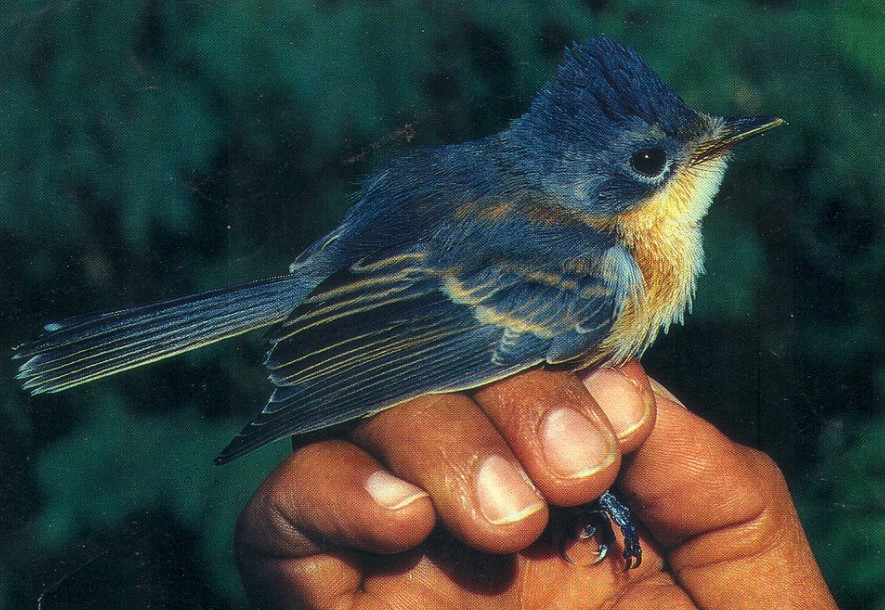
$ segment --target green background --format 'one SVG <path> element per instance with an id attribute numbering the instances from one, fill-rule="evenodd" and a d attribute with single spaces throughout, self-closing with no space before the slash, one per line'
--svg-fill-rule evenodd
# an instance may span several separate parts
<path id="1" fill-rule="evenodd" d="M 0 20 L 0 347 L 33 339 L 41 324 L 73 314 L 175 296 L 284 271 L 299 251 L 340 219 L 360 178 L 409 144 L 459 142 L 496 131 L 520 114 L 553 71 L 565 44 L 605 33 L 635 47 L 692 106 L 715 114 L 778 114 L 790 124 L 738 151 L 706 225 L 707 274 L 701 279 L 694 313 L 646 354 L 644 365 L 689 405 L 738 440 L 770 453 L 786 472 L 817 557 L 842 608 L 885 609 L 885 372 L 883 357 L 885 262 L 885 12 L 880 2 L 738 1 L 719 2 L 513 1 L 507 3 L 359 1 L 21 1 L 3 2 Z M 0 358 L 0 607 L 34 608 L 42 594 L 43 608 L 225 608 L 246 606 L 231 554 L 232 524 L 249 495 L 287 449 L 283 442 L 218 469 L 210 460 L 261 406 L 269 390 L 262 367 L 263 338 L 256 334 L 59 395 L 31 399 L 16 386 L 14 363 Z"/>

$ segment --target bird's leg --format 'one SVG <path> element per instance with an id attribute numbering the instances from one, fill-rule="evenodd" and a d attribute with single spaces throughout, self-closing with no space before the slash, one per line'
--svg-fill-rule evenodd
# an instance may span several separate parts
<path id="1" fill-rule="evenodd" d="M 606 491 L 597 500 L 600 509 L 610 521 L 620 528 L 624 541 L 623 556 L 625 560 L 625 570 L 639 567 L 642 560 L 642 551 L 635 519 L 627 506 L 619 501 L 610 491 Z"/>
<path id="2" fill-rule="evenodd" d="M 625 570 L 638 567 L 642 559 L 642 552 L 635 521 L 629 508 L 617 499 L 610 491 L 606 491 L 596 501 L 576 508 L 571 513 L 574 519 L 572 531 L 577 538 L 586 539 L 599 535 L 601 540 L 599 544 L 598 557 L 592 564 L 597 564 L 604 560 L 614 540 L 612 522 L 620 528 L 624 541 Z M 568 563 L 573 563 L 565 551 L 565 546 L 571 539 L 566 535 L 560 541 L 560 554 Z"/>

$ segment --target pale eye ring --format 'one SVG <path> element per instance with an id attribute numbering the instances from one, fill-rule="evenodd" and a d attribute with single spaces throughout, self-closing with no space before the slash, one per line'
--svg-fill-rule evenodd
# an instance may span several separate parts
<path id="1" fill-rule="evenodd" d="M 630 159 L 631 168 L 637 173 L 645 178 L 652 179 L 660 177 L 667 168 L 668 164 L 667 156 L 664 150 L 658 147 L 650 147 L 638 151 L 633 154 Z"/>

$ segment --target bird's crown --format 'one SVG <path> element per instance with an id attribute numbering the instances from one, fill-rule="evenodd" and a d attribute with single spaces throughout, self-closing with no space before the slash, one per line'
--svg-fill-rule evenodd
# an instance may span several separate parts
<path id="1" fill-rule="evenodd" d="M 565 134 L 579 128 L 585 137 L 590 131 L 605 139 L 611 138 L 613 130 L 621 130 L 640 121 L 648 127 L 657 127 L 670 136 L 691 136 L 699 127 L 699 114 L 690 108 L 652 69 L 637 52 L 606 37 L 601 37 L 580 45 L 576 44 L 565 50 L 564 58 L 555 78 L 536 98 L 529 112 L 521 121 L 535 127 L 542 125 L 554 133 Z"/>

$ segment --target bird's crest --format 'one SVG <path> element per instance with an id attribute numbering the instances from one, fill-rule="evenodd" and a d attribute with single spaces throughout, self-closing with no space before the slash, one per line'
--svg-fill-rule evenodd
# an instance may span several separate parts
<path id="1" fill-rule="evenodd" d="M 660 127 L 668 135 L 675 136 L 692 131 L 698 124 L 699 115 L 686 104 L 652 69 L 637 52 L 606 37 L 601 37 L 584 44 L 576 44 L 566 49 L 555 79 L 541 93 L 524 119 L 533 124 L 545 124 L 554 133 L 561 129 L 567 133 L 575 128 L 605 136 L 608 130 L 622 129 L 625 123 L 639 119 L 648 125 Z"/>

